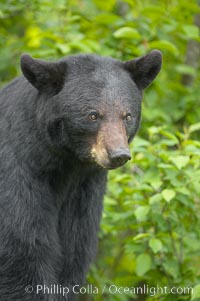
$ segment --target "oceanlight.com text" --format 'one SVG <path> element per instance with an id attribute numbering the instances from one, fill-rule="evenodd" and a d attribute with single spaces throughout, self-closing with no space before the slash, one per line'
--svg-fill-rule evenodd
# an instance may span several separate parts
<path id="1" fill-rule="evenodd" d="M 128 294 L 129 295 L 147 295 L 151 296 L 168 294 L 177 295 L 193 295 L 193 287 L 180 287 L 172 286 L 174 287 L 162 286 L 158 286 L 160 285 L 155 286 L 145 285 L 136 287 L 120 286 L 113 284 L 110 285 L 106 284 L 101 288 L 98 287 L 92 284 L 89 284 L 85 286 L 75 285 L 70 287 L 64 286 L 57 284 L 51 285 L 39 284 L 34 287 L 30 285 L 25 287 L 25 291 L 28 295 L 33 293 L 39 295 L 60 295 L 64 296 L 70 293 L 77 295 L 90 294 L 90 295 L 105 294 L 103 293 L 114 295 L 119 294 L 124 295 Z"/>

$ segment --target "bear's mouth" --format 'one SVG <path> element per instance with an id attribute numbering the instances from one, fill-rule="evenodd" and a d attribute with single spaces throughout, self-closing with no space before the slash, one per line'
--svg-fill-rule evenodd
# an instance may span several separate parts
<path id="1" fill-rule="evenodd" d="M 131 159 L 131 158 L 128 159 L 123 161 L 119 161 L 114 164 L 111 163 L 108 159 L 103 160 L 99 160 L 96 158 L 92 157 L 79 157 L 79 159 L 82 163 L 96 165 L 96 167 L 98 167 L 102 168 L 106 170 L 113 170 L 118 168 L 121 167 L 127 163 L 127 161 Z"/>
<path id="2" fill-rule="evenodd" d="M 126 164 L 128 160 L 132 160 L 131 159 L 130 151 L 128 147 L 118 147 L 120 148 L 109 150 L 104 149 L 106 148 L 100 148 L 97 150 L 93 148 L 87 153 L 85 153 L 85 155 L 81 154 L 81 157 L 78 153 L 78 158 L 80 161 L 90 165 L 94 165 L 94 166 L 102 168 L 106 170 L 113 170 L 118 168 Z"/>
<path id="3" fill-rule="evenodd" d="M 97 163 L 98 165 L 107 170 L 113 170 L 123 166 L 125 163 L 124 164 L 116 165 L 104 165 Z"/>
<path id="4" fill-rule="evenodd" d="M 123 166 L 127 161 L 131 159 L 131 157 L 130 152 L 128 148 L 119 148 L 114 150 L 107 152 L 109 151 L 100 152 L 100 153 L 99 157 L 98 154 L 93 154 L 93 160 L 99 165 L 105 169 L 111 170 Z"/>

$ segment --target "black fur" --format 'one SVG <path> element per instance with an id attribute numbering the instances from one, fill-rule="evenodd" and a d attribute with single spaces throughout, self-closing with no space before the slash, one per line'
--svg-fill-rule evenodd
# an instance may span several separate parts
<path id="1" fill-rule="evenodd" d="M 36 285 L 52 285 L 57 284 L 65 286 L 72 290 L 73 285 L 83 283 L 90 263 L 96 253 L 97 235 L 102 209 L 102 201 L 105 190 L 107 171 L 98 164 L 91 155 L 91 147 L 95 142 L 102 123 L 109 124 L 121 122 L 119 113 L 129 110 L 133 117 L 129 125 L 122 123 L 125 128 L 127 138 L 130 142 L 139 127 L 141 104 L 141 90 L 151 82 L 160 70 L 161 56 L 158 51 L 153 51 L 144 59 L 123 63 L 114 59 L 88 55 L 72 56 L 53 63 L 36 60 L 27 55 L 22 56 L 21 65 L 24 76 L 17 78 L 0 91 L 0 301 L 42 301 L 73 300 L 73 294 L 61 295 L 44 294 L 36 292 Z M 96 123 L 89 120 L 88 115 L 94 109 L 103 112 L 104 116 Z M 33 286 L 33 293 L 26 293 L 24 289 L 28 285 Z"/>

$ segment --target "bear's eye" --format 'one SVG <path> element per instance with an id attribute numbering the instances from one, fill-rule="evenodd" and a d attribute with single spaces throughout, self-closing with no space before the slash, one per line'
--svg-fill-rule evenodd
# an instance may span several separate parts
<path id="1" fill-rule="evenodd" d="M 98 117 L 98 116 L 97 112 L 91 112 L 89 115 L 89 119 L 92 121 L 96 121 Z"/>
<path id="2" fill-rule="evenodd" d="M 128 123 L 129 122 L 132 120 L 132 117 L 130 113 L 127 113 L 125 117 L 125 119 Z"/>

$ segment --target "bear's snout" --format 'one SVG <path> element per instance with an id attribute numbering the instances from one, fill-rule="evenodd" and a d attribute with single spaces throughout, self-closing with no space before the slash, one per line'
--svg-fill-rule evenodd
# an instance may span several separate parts
<path id="1" fill-rule="evenodd" d="M 109 156 L 110 163 L 113 168 L 116 168 L 123 165 L 129 160 L 131 159 L 130 153 L 129 149 L 125 149 L 119 148 L 120 149 L 115 149 L 117 150 L 111 152 Z"/>
<path id="2" fill-rule="evenodd" d="M 91 152 L 93 158 L 95 162 L 101 166 L 106 169 L 114 169 L 119 167 L 125 164 L 131 157 L 128 145 L 128 138 L 126 134 L 125 128 L 119 122 L 114 124 L 109 124 L 110 133 L 108 127 L 106 123 L 100 130 L 96 142 L 93 146 Z"/>

